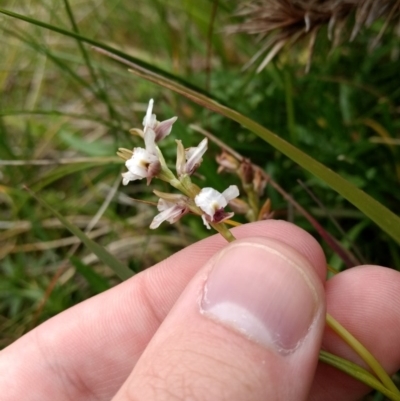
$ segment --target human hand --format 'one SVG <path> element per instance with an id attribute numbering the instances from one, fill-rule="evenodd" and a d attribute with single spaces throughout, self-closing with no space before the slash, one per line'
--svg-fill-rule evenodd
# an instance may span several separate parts
<path id="1" fill-rule="evenodd" d="M 324 285 L 326 263 L 322 250 L 314 239 L 301 229 L 286 222 L 270 220 L 241 226 L 233 230 L 238 241 L 228 245 L 220 236 L 216 235 L 189 247 L 127 281 L 56 316 L 27 334 L 0 353 L 0 392 L 2 401 L 81 401 L 96 400 L 137 401 L 170 400 L 257 401 L 274 399 L 297 400 L 356 400 L 370 389 L 341 372 L 317 362 L 321 344 L 328 351 L 361 364 L 359 357 L 328 329 L 324 329 L 326 303 L 329 312 L 373 353 L 389 373 L 400 368 L 400 273 L 377 266 L 356 267 L 335 276 Z"/>

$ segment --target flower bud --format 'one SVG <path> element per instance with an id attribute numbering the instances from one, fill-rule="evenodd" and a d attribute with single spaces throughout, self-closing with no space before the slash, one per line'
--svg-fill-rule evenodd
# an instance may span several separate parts
<path id="1" fill-rule="evenodd" d="M 128 160 L 132 157 L 133 153 L 134 152 L 130 150 L 125 148 L 119 148 L 117 152 L 117 155 L 124 160 Z"/>
<path id="2" fill-rule="evenodd" d="M 222 153 L 216 156 L 216 161 L 219 165 L 218 169 L 218 173 L 225 171 L 232 173 L 236 172 L 239 169 L 240 163 L 236 158 L 224 150 L 223 149 Z"/>
<path id="3" fill-rule="evenodd" d="M 263 194 L 268 181 L 267 176 L 262 172 L 260 168 L 255 168 L 254 170 L 253 185 L 255 191 L 258 195 L 260 198 Z"/>
<path id="4" fill-rule="evenodd" d="M 271 202 L 269 198 L 265 201 L 265 202 L 261 208 L 258 216 L 258 220 L 266 220 L 272 217 L 273 216 L 273 212 L 271 212 Z"/>
<path id="5" fill-rule="evenodd" d="M 178 177 L 181 177 L 185 172 L 185 166 L 186 162 L 185 151 L 181 140 L 176 140 L 177 148 L 176 170 Z"/>
<path id="6" fill-rule="evenodd" d="M 254 175 L 253 168 L 252 164 L 249 159 L 245 159 L 241 162 L 238 174 L 242 181 L 243 185 L 249 184 L 252 183 Z"/>
<path id="7" fill-rule="evenodd" d="M 142 139 L 144 138 L 144 134 L 143 130 L 142 130 L 138 128 L 133 128 L 128 131 L 132 134 L 132 135 L 141 137 Z"/>
<path id="8" fill-rule="evenodd" d="M 237 198 L 236 198 L 229 201 L 229 205 L 233 212 L 239 214 L 246 215 L 250 209 L 250 207 L 248 203 L 241 199 Z"/>

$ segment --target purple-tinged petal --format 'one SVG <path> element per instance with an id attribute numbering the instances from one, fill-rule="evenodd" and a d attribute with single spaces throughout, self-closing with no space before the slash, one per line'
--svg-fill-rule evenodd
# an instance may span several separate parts
<path id="1" fill-rule="evenodd" d="M 223 208 L 222 208 L 218 210 L 217 210 L 213 218 L 213 222 L 218 223 L 220 223 L 234 216 L 234 213 L 232 212 L 225 212 Z"/>
<path id="2" fill-rule="evenodd" d="M 189 212 L 187 206 L 166 201 L 163 198 L 159 199 L 157 207 L 160 212 L 159 214 L 155 216 L 150 226 L 151 230 L 152 229 L 158 228 L 162 222 L 167 221 L 172 224 L 179 220 L 182 216 Z"/>
<path id="3" fill-rule="evenodd" d="M 156 134 L 155 139 L 156 143 L 163 139 L 170 134 L 173 125 L 177 119 L 177 117 L 173 117 L 169 119 L 161 122 L 156 122 L 154 130 Z"/>
<path id="4" fill-rule="evenodd" d="M 161 165 L 158 159 L 157 161 L 150 163 L 147 170 L 147 177 L 146 175 L 147 180 L 147 184 L 148 186 L 151 182 L 152 178 L 156 177 L 161 171 Z"/>
<path id="5" fill-rule="evenodd" d="M 202 157 L 206 151 L 207 149 L 208 142 L 207 138 L 204 138 L 197 147 L 193 147 L 186 150 L 186 159 L 187 161 L 185 167 L 185 172 L 190 175 L 198 168 L 201 163 L 202 159 Z"/>

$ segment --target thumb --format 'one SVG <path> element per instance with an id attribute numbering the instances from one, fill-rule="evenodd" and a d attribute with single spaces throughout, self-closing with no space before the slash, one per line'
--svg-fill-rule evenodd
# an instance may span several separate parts
<path id="1" fill-rule="evenodd" d="M 293 248 L 279 241 L 260 237 L 235 241 L 213 257 L 190 282 L 150 342 L 131 374 L 113 400 L 136 400 L 207 400 L 254 401 L 270 399 L 306 400 L 317 363 L 325 317 L 325 301 L 322 283 L 310 262 Z"/>

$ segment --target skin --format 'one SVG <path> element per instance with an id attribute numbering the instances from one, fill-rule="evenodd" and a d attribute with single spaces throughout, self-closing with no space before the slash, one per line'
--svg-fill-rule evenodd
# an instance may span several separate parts
<path id="1" fill-rule="evenodd" d="M 242 226 L 232 230 L 244 250 L 256 244 L 274 246 L 290 258 L 301 262 L 307 276 L 314 287 L 318 305 L 312 326 L 296 351 L 286 356 L 278 352 L 272 347 L 261 345 L 229 327 L 199 313 L 198 291 L 212 263 L 228 245 L 220 236 L 216 235 L 194 244 L 110 290 L 92 298 L 56 316 L 30 332 L 0 352 L 0 392 L 2 400 L 46 401 L 121 400 L 127 401 L 146 400 L 263 400 L 267 399 L 304 400 L 356 400 L 371 390 L 331 367 L 318 363 L 318 352 L 321 347 L 335 354 L 360 363 L 360 358 L 324 325 L 325 309 L 363 343 L 375 356 L 390 374 L 400 369 L 400 273 L 378 266 L 360 266 L 341 273 L 325 283 L 326 264 L 322 249 L 310 235 L 294 225 L 281 221 L 265 221 Z"/>

